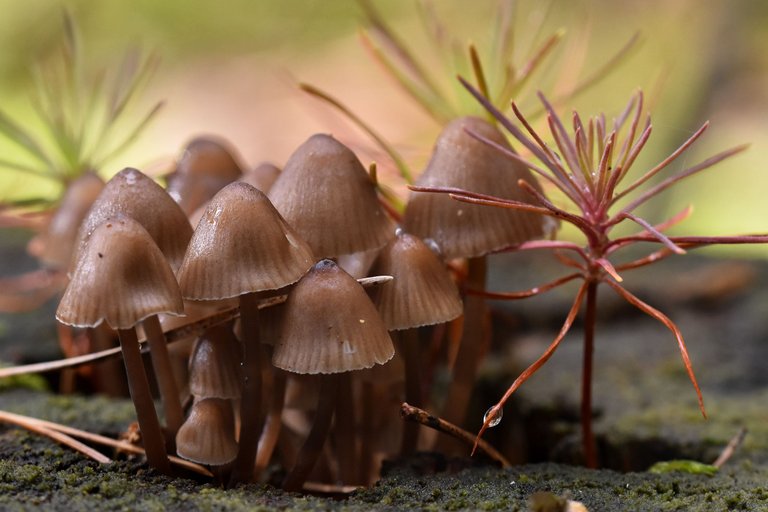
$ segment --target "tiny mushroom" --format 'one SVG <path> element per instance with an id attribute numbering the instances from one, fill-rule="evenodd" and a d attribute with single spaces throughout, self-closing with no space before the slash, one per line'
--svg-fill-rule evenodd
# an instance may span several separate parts
<path id="1" fill-rule="evenodd" d="M 259 416 L 261 412 L 261 345 L 259 339 L 258 301 L 297 281 L 311 266 L 314 259 L 310 249 L 292 229 L 262 192 L 246 183 L 235 182 L 226 186 L 213 197 L 197 225 L 178 275 L 179 282 L 184 298 L 190 300 L 212 300 L 239 297 L 243 337 L 243 387 L 241 405 L 241 430 L 238 455 L 233 468 L 231 483 L 252 481 L 259 434 Z"/>
<path id="2" fill-rule="evenodd" d="M 421 238 L 435 240 L 446 259 L 468 258 L 468 269 L 465 287 L 479 291 L 484 290 L 487 272 L 486 255 L 529 240 L 546 237 L 557 226 L 551 219 L 537 214 L 510 209 L 492 208 L 452 200 L 447 194 L 428 192 L 435 188 L 454 188 L 521 201 L 528 201 L 528 195 L 518 184 L 521 180 L 540 193 L 541 187 L 529 169 L 519 162 L 507 158 L 494 148 L 474 138 L 471 134 L 478 134 L 502 147 L 512 150 L 503 134 L 493 125 L 479 117 L 466 116 L 455 119 L 444 128 L 437 140 L 431 157 L 424 171 L 418 178 L 405 210 L 403 224 L 404 230 Z M 442 418 L 458 425 L 462 425 L 482 353 L 483 338 L 490 338 L 483 320 L 487 312 L 483 297 L 469 295 L 464 300 L 464 329 Z M 450 439 L 442 437 L 443 443 L 451 443 Z"/>
<path id="3" fill-rule="evenodd" d="M 375 184 L 353 152 L 330 135 L 316 134 L 311 137 L 293 153 L 269 192 L 269 197 L 286 220 L 309 245 L 317 258 L 334 258 L 340 255 L 380 248 L 392 237 L 395 226 L 378 200 Z"/>
<path id="4" fill-rule="evenodd" d="M 431 248 L 417 237 L 398 230 L 396 238 L 383 248 L 372 268 L 373 273 L 393 275 L 393 281 L 382 286 L 375 295 L 374 300 L 387 327 L 393 334 L 397 349 L 403 356 L 405 364 L 406 390 L 406 402 L 417 407 L 422 407 L 418 327 L 443 323 L 453 320 L 462 314 L 462 304 L 457 286 L 444 264 Z M 417 448 L 418 424 L 414 422 L 405 422 L 401 452 L 404 456 L 411 453 Z"/>
<path id="5" fill-rule="evenodd" d="M 229 400 L 212 397 L 196 400 L 193 404 L 187 419 L 176 435 L 177 453 L 183 458 L 201 464 L 211 466 L 222 466 L 233 461 L 237 455 L 238 447 L 235 437 L 235 424 L 233 412 Z"/>
<path id="6" fill-rule="evenodd" d="M 177 202 L 185 214 L 189 215 L 213 197 L 220 189 L 241 177 L 243 171 L 234 154 L 235 152 L 225 140 L 212 136 L 199 136 L 188 142 L 177 163 L 176 168 L 167 178 L 167 189 L 170 196 Z"/>
<path id="7" fill-rule="evenodd" d="M 384 364 L 394 356 L 394 349 L 387 330 L 376 309 L 361 286 L 331 260 L 319 261 L 289 292 L 283 315 L 283 328 L 273 354 L 273 363 L 276 367 L 299 374 L 321 374 L 319 401 L 314 423 L 294 467 L 283 482 L 283 486 L 287 491 L 301 489 L 318 456 L 329 430 L 336 405 L 339 374 L 372 367 L 377 364 Z"/>
<path id="8" fill-rule="evenodd" d="M 132 399 L 134 403 L 149 463 L 161 472 L 170 473 L 170 467 L 165 448 L 165 443 L 153 402 L 135 329 L 138 322 L 161 313 L 183 315 L 183 303 L 173 272 L 159 249 L 145 229 L 137 222 L 126 216 L 119 216 L 105 221 L 94 229 L 79 257 L 70 282 L 56 312 L 56 319 L 65 324 L 80 327 L 94 327 L 104 322 L 118 331 Z"/>
<path id="9" fill-rule="evenodd" d="M 87 243 L 93 230 L 105 220 L 118 214 L 131 217 L 145 228 L 169 263 L 174 272 L 179 268 L 192 233 L 192 228 L 183 212 L 162 187 L 137 169 L 125 168 L 110 179 L 106 184 L 83 221 L 78 234 L 80 252 Z M 175 380 L 164 334 L 157 315 L 152 315 L 142 322 L 149 342 L 153 368 L 158 382 L 168 429 L 173 437 L 183 421 L 183 414 L 179 397 L 178 385 Z"/>

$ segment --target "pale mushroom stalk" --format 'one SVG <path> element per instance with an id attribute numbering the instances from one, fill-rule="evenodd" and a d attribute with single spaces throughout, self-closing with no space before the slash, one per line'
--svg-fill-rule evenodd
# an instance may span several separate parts
<path id="1" fill-rule="evenodd" d="M 128 380 L 129 390 L 134 404 L 148 462 L 152 467 L 165 474 L 171 474 L 170 462 L 165 449 L 165 439 L 154 406 L 148 380 L 142 360 L 139 342 L 134 328 L 128 329 L 119 329 L 118 333 Z"/>
<path id="2" fill-rule="evenodd" d="M 464 421 L 474 385 L 477 371 L 482 354 L 483 340 L 487 330 L 484 322 L 487 309 L 485 300 L 482 296 L 466 295 L 464 299 L 464 319 L 462 335 L 453 371 L 451 383 L 441 418 L 456 425 L 462 425 Z M 487 270 L 486 256 L 468 259 L 468 272 L 465 284 L 468 289 L 477 290 L 485 290 Z M 441 436 L 436 449 L 440 450 L 447 444 L 454 444 L 455 440 L 446 436 Z"/>
<path id="3" fill-rule="evenodd" d="M 395 343 L 396 350 L 402 354 L 405 368 L 405 401 L 417 407 L 422 407 L 421 373 L 418 328 L 412 328 L 392 332 L 392 336 Z M 415 452 L 418 444 L 419 423 L 406 422 L 403 427 L 401 446 L 401 455 L 409 455 Z"/>
<path id="4" fill-rule="evenodd" d="M 336 441 L 335 445 L 339 468 L 339 480 L 345 484 L 355 484 L 359 479 L 356 464 L 357 457 L 356 450 L 355 419 L 355 409 L 353 395 L 353 387 L 352 376 L 350 372 L 343 372 L 338 379 L 338 397 L 334 427 Z"/>
<path id="5" fill-rule="evenodd" d="M 169 433 L 169 439 L 174 439 L 178 430 L 184 422 L 184 415 L 182 409 L 178 387 L 173 372 L 168 351 L 166 339 L 157 315 L 152 315 L 142 321 L 150 349 L 151 360 L 161 397 L 167 429 Z"/>
<path id="6" fill-rule="evenodd" d="M 110 396 L 124 396 L 126 391 L 126 384 L 120 362 L 116 359 L 110 360 L 102 361 L 94 365 L 98 383 L 98 388 L 100 392 Z M 95 327 L 90 327 L 86 328 L 87 335 L 91 343 L 91 352 L 98 352 L 109 349 L 114 347 L 114 333 L 105 322 Z"/>
<path id="7" fill-rule="evenodd" d="M 260 422 L 262 378 L 261 373 L 261 351 L 259 329 L 259 311 L 258 306 L 259 296 L 258 292 L 244 294 L 240 296 L 241 324 L 243 336 L 243 383 L 240 407 L 240 419 L 241 423 L 238 454 L 235 460 L 230 481 L 231 483 L 252 481 L 261 428 Z"/>
<path id="8" fill-rule="evenodd" d="M 287 376 L 286 372 L 273 367 L 272 378 L 272 383 L 271 400 L 266 419 L 259 442 L 254 471 L 254 475 L 260 475 L 263 470 L 268 466 L 277 443 L 282 425 L 282 413 L 284 405 Z"/>
<path id="9" fill-rule="evenodd" d="M 373 434 L 376 416 L 378 413 L 376 406 L 376 393 L 373 382 L 363 380 L 362 388 L 361 429 L 363 433 L 362 437 L 360 461 L 362 470 L 366 472 L 363 475 L 365 485 L 368 485 L 374 481 L 373 470 L 375 457 L 374 450 L 374 443 Z"/>
<path id="10" fill-rule="evenodd" d="M 309 434 L 300 451 L 295 465 L 285 478 L 282 485 L 283 489 L 290 492 L 295 491 L 300 491 L 310 472 L 316 464 L 330 429 L 337 398 L 339 374 L 330 374 L 321 376 L 318 406 L 314 421 Z"/>

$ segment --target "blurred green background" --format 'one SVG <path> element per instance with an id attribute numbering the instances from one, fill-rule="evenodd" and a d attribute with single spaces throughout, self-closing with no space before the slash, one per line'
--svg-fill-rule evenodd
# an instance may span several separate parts
<path id="1" fill-rule="evenodd" d="M 366 163 L 374 159 L 387 166 L 373 144 L 338 113 L 296 89 L 297 81 L 308 82 L 333 94 L 379 130 L 418 168 L 426 161 L 438 128 L 367 55 L 357 36 L 363 18 L 360 6 L 353 0 L 106 1 L 84 0 L 0 0 L 0 109 L 22 123 L 36 126 L 28 98 L 31 68 L 62 39 L 62 10 L 69 9 L 80 28 L 88 68 L 113 65 L 127 48 L 138 47 L 157 52 L 162 62 L 131 111 L 138 116 L 160 99 L 166 102 L 164 109 L 134 146 L 100 170 L 105 177 L 128 165 L 157 173 L 169 166 L 187 140 L 199 133 L 213 133 L 231 140 L 248 166 L 267 160 L 282 165 L 295 147 L 316 131 L 329 132 L 351 145 Z M 712 154 L 748 141 L 751 149 L 662 195 L 643 215 L 657 221 L 693 202 L 695 214 L 674 232 L 707 235 L 768 232 L 768 181 L 765 163 L 768 153 L 768 2 L 757 0 L 536 1 L 524 0 L 515 3 L 515 63 L 522 65 L 533 49 L 556 30 L 565 30 L 565 37 L 551 58 L 551 65 L 518 99 L 524 112 L 536 110 L 535 89 L 555 96 L 600 66 L 638 31 L 641 39 L 625 61 L 604 80 L 560 108 L 563 114 L 577 108 L 584 116 L 604 111 L 610 117 L 619 113 L 637 87 L 645 90 L 650 102 L 655 129 L 635 172 L 660 160 L 693 133 L 706 119 L 713 123 L 708 132 L 670 171 L 694 164 Z M 487 52 L 498 2 L 434 1 L 434 7 L 458 42 L 474 41 L 482 53 Z M 377 0 L 375 4 L 402 39 L 432 63 L 417 4 L 411 0 Z M 0 201 L 55 188 L 41 181 L 3 171 L 0 175 Z M 714 249 L 740 255 L 768 255 L 764 247 Z M 0 158 L 12 159 L 14 147 L 0 140 Z M 453 88 L 453 77 L 434 67 L 440 81 Z"/>

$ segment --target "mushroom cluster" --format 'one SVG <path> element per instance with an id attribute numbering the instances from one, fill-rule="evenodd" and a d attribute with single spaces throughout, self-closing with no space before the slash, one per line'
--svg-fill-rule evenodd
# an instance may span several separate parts
<path id="1" fill-rule="evenodd" d="M 169 474 L 169 453 L 209 467 L 224 486 L 268 479 L 270 463 L 285 468 L 282 487 L 301 491 L 307 481 L 367 485 L 375 476 L 374 462 L 399 451 L 406 455 L 431 443 L 415 426 L 402 427 L 397 410 L 403 400 L 429 408 L 428 392 L 433 369 L 423 356 L 430 339 L 445 344 L 443 324 L 464 320 L 465 329 L 482 323 L 483 307 L 463 305 L 456 263 L 449 267 L 445 259 L 470 258 L 470 275 L 482 275 L 484 253 L 543 234 L 547 228 L 531 215 L 492 211 L 451 202 L 438 195 L 415 193 L 399 228 L 376 183 L 352 151 L 330 135 L 317 134 L 298 147 L 281 170 L 268 163 L 247 171 L 223 140 L 202 137 L 194 139 L 183 152 L 165 190 L 135 168 L 122 170 L 103 187 L 81 224 L 73 250 L 71 279 L 57 312 L 59 322 L 77 327 L 95 327 L 104 323 L 117 331 L 149 465 Z M 531 179 L 527 172 L 466 135 L 467 125 L 494 138 L 495 127 L 475 117 L 452 122 L 438 141 L 422 183 L 497 192 L 498 180 Z M 170 351 L 163 332 L 180 322 L 166 315 L 188 315 L 180 320 L 193 327 L 220 310 L 239 310 L 238 324 L 229 318 L 201 329 L 181 350 Z M 481 348 L 462 346 L 469 370 L 457 370 L 459 398 L 451 399 L 461 415 Z M 150 382 L 156 382 L 163 408 L 162 424 L 153 404 Z M 391 276 L 386 283 L 366 288 L 360 282 L 372 275 Z M 152 365 L 145 367 L 139 339 L 146 338 Z M 185 369 L 173 364 L 179 353 L 186 359 Z"/>

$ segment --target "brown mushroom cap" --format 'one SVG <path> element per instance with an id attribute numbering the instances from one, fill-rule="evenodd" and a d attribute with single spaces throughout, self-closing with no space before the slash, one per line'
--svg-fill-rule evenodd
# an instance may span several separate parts
<path id="1" fill-rule="evenodd" d="M 456 319 L 462 312 L 462 304 L 457 287 L 443 263 L 431 249 L 418 237 L 399 231 L 397 237 L 382 250 L 372 269 L 373 274 L 393 275 L 394 280 L 383 285 L 376 295 L 375 301 L 385 324 L 391 331 L 441 323 Z"/>
<path id="2" fill-rule="evenodd" d="M 94 327 L 105 321 L 113 329 L 129 329 L 145 318 L 160 313 L 183 314 L 183 303 L 176 280 L 168 263 L 148 232 L 137 222 L 125 215 L 107 220 L 95 228 L 81 252 L 70 282 L 56 312 L 56 318 L 64 324 L 81 327 Z"/>
<path id="3" fill-rule="evenodd" d="M 237 454 L 238 447 L 234 434 L 234 416 L 229 401 L 217 398 L 207 398 L 194 403 L 187 419 L 176 435 L 177 452 L 180 457 L 201 464 L 213 466 L 221 466 L 234 460 Z"/>
<path id="4" fill-rule="evenodd" d="M 240 397 L 241 388 L 239 366 L 240 358 L 237 341 L 234 337 L 230 324 L 226 323 L 212 328 L 197 340 L 189 360 L 189 385 L 191 394 L 197 397 L 210 397 L 231 399 Z"/>
<path id="5" fill-rule="evenodd" d="M 32 254 L 39 258 L 44 265 L 54 268 L 65 270 L 69 268 L 78 239 L 78 232 L 80 225 L 94 202 L 104 187 L 104 182 L 95 172 L 86 172 L 75 180 L 68 186 L 59 206 L 49 222 L 45 231 L 36 237 L 30 244 L 30 248 L 39 246 L 39 251 Z"/>
<path id="6" fill-rule="evenodd" d="M 193 139 L 187 144 L 180 157 L 175 171 L 167 177 L 167 189 L 172 198 L 177 201 L 182 210 L 188 215 L 214 196 L 219 190 L 228 184 L 240 178 L 242 172 L 241 167 L 234 156 L 234 151 L 227 142 L 222 139 L 212 136 L 202 136 Z"/>
<path id="7" fill-rule="evenodd" d="M 254 168 L 245 171 L 239 180 L 250 184 L 265 193 L 268 193 L 272 186 L 279 176 L 281 171 L 278 167 L 273 164 L 267 162 L 263 162 Z"/>
<path id="8" fill-rule="evenodd" d="M 292 154 L 280 175 L 270 190 L 269 195 L 278 210 L 310 246 L 317 257 L 331 257 L 382 247 L 393 235 L 394 225 L 378 201 L 375 186 L 360 162 L 352 151 L 329 135 L 317 134 L 311 137 Z"/>
<path id="9" fill-rule="evenodd" d="M 122 214 L 133 218 L 145 228 L 167 259 L 174 270 L 181 264 L 188 243 L 192 234 L 192 228 L 184 213 L 163 188 L 138 170 L 131 168 L 125 168 L 109 180 L 82 223 L 78 236 L 78 251 L 82 250 L 93 230 L 107 219 Z"/>
<path id="10" fill-rule="evenodd" d="M 544 237 L 553 226 L 549 219 L 535 214 L 514 210 L 469 204 L 453 200 L 447 194 L 412 192 L 405 211 L 403 223 L 405 230 L 423 239 L 431 238 L 438 244 L 446 258 L 475 257 L 524 241 Z M 517 185 L 520 179 L 539 189 L 539 186 L 531 172 L 521 164 L 505 157 L 501 152 L 470 136 L 465 130 L 474 132 L 506 148 L 511 148 L 502 133 L 487 121 L 477 117 L 461 117 L 448 124 L 438 138 L 428 165 L 415 183 L 420 186 L 439 187 L 453 187 L 514 200 L 529 201 L 529 196 Z"/>
<path id="11" fill-rule="evenodd" d="M 315 265 L 296 285 L 289 293 L 285 306 L 282 332 L 273 354 L 273 365 L 294 373 L 311 374 L 331 374 L 367 368 L 387 362 L 394 354 L 394 348 L 384 323 L 362 287 L 350 276 L 330 260 L 322 260 Z"/>
<path id="12" fill-rule="evenodd" d="M 212 199 L 197 226 L 190 242 L 182 265 L 178 272 L 179 283 L 184 297 L 193 300 L 208 300 L 234 297 L 247 293 L 277 289 L 296 282 L 312 264 L 314 260 L 310 249 L 280 215 L 264 194 L 250 185 L 240 182 L 234 182 L 224 188 Z"/>

